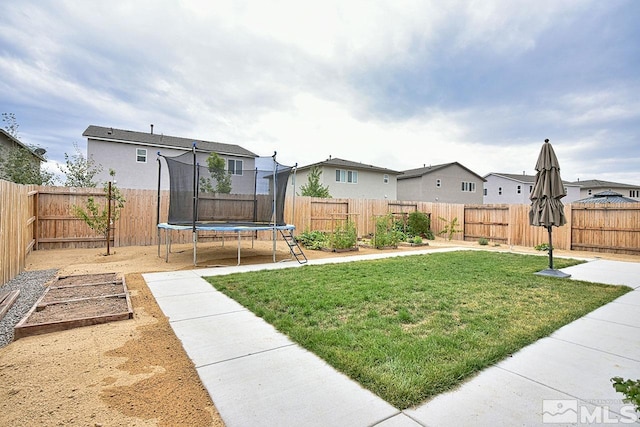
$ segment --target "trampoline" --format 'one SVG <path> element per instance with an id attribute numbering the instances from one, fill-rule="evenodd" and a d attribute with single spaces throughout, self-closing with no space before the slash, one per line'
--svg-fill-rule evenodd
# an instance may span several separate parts
<path id="1" fill-rule="evenodd" d="M 158 193 L 157 208 L 158 256 L 161 257 L 161 230 L 165 230 L 165 261 L 169 263 L 169 255 L 171 251 L 171 235 L 173 231 L 191 231 L 193 243 L 193 264 L 197 267 L 197 251 L 198 233 L 203 232 L 213 232 L 225 234 L 236 234 L 238 239 L 237 258 L 238 266 L 241 261 L 241 240 L 243 233 L 251 232 L 252 240 L 255 233 L 259 231 L 272 231 L 273 249 L 273 261 L 276 262 L 276 244 L 278 232 L 282 235 L 291 252 L 300 263 L 306 262 L 306 258 L 293 238 L 294 225 L 285 224 L 283 213 L 288 179 L 294 168 L 277 164 L 276 155 L 239 161 L 232 160 L 234 166 L 249 164 L 250 168 L 235 168 L 232 174 L 225 164 L 223 169 L 209 166 L 201 166 L 200 161 L 207 164 L 208 152 L 199 151 L 194 143 L 191 152 L 172 157 L 164 156 L 158 151 Z M 169 174 L 170 192 L 168 221 L 160 224 L 161 179 L 162 169 L 161 158 L 165 159 Z"/>

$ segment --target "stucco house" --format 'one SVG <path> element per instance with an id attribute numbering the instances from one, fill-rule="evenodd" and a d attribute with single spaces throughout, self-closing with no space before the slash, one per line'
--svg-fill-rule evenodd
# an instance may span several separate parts
<path id="1" fill-rule="evenodd" d="M 484 204 L 531 204 L 529 197 L 535 182 L 535 175 L 498 173 L 491 173 L 484 176 L 485 180 L 483 194 L 483 200 Z M 580 187 L 568 181 L 563 181 L 566 194 L 561 200 L 565 205 L 574 201 L 580 199 Z"/>
<path id="2" fill-rule="evenodd" d="M 425 166 L 421 168 L 406 170 L 398 177 L 398 200 L 405 200 L 447 203 L 474 204 L 482 204 L 482 191 L 484 178 L 457 162 Z"/>
<path id="3" fill-rule="evenodd" d="M 397 200 L 397 178 L 400 172 L 385 168 L 337 158 L 328 157 L 329 159 L 297 168 L 295 180 L 290 176 L 289 188 L 295 187 L 296 194 L 300 194 L 300 187 L 308 182 L 309 174 L 314 167 L 318 167 L 321 172 L 320 179 L 321 184 L 328 187 L 331 197 L 336 198 L 371 199 L 382 199 Z"/>
<path id="4" fill-rule="evenodd" d="M 572 183 L 580 187 L 580 199 L 587 198 L 603 191 L 610 191 L 618 193 L 625 197 L 637 200 L 640 203 L 640 185 L 633 185 L 600 180 L 585 180 L 583 181 L 579 180 Z"/>
<path id="5" fill-rule="evenodd" d="M 40 148 L 33 150 L 3 129 L 0 129 L 0 156 L 5 156 L 7 151 L 14 149 L 24 150 L 29 153 L 30 161 L 34 168 L 35 169 L 40 169 L 42 162 L 48 161 L 43 157 L 46 151 Z M 7 179 L 2 169 L 2 165 L 0 162 L 0 179 Z"/>
<path id="6" fill-rule="evenodd" d="M 115 170 L 118 187 L 134 189 L 157 189 L 158 183 L 158 170 L 157 153 L 160 152 L 163 156 L 172 157 L 191 151 L 195 141 L 197 149 L 197 161 L 203 166 L 207 164 L 206 159 L 210 153 L 214 152 L 224 159 L 227 165 L 227 170 L 232 174 L 232 190 L 238 186 L 241 181 L 247 181 L 241 177 L 246 175 L 245 171 L 254 171 L 256 154 L 237 145 L 164 135 L 153 133 L 153 124 L 148 133 L 91 125 L 83 132 L 83 136 L 87 137 L 87 157 L 102 166 L 103 170 L 95 179 L 103 183 L 110 179 L 109 169 Z M 166 162 L 161 158 L 162 175 L 161 189 L 169 189 L 169 182 Z"/>

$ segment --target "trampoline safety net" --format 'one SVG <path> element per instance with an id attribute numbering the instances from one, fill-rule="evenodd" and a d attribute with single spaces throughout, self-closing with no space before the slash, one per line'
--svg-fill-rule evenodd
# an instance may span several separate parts
<path id="1" fill-rule="evenodd" d="M 203 162 L 205 167 L 197 162 L 203 157 L 196 157 L 195 151 L 172 157 L 164 156 L 169 170 L 170 194 L 168 223 L 175 225 L 188 225 L 196 223 L 218 222 L 239 224 L 244 223 L 254 223 L 284 225 L 284 204 L 288 179 L 292 168 L 277 163 L 273 157 L 260 157 L 255 159 L 255 168 L 230 171 L 226 169 L 221 175 L 219 184 L 215 173 L 211 173 L 206 165 L 206 157 Z"/>

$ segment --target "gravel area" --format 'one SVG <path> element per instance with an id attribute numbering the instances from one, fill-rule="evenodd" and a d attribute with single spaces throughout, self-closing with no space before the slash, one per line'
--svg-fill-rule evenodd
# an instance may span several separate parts
<path id="1" fill-rule="evenodd" d="M 19 289 L 20 293 L 18 298 L 10 309 L 0 321 L 0 348 L 5 346 L 13 341 L 15 325 L 24 317 L 42 295 L 45 290 L 45 284 L 56 276 L 57 270 L 55 269 L 23 272 L 4 285 L 0 287 L 0 291 L 10 291 Z"/>

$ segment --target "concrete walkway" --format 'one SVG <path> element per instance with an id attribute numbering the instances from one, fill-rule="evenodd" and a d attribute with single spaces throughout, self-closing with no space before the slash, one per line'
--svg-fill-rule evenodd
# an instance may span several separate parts
<path id="1" fill-rule="evenodd" d="M 482 372 L 453 391 L 440 395 L 416 408 L 400 411 L 334 369 L 318 357 L 298 346 L 261 319 L 208 284 L 202 277 L 267 269 L 296 268 L 299 264 L 293 262 L 146 274 L 142 275 L 182 344 L 227 426 L 377 426 L 381 427 L 535 425 L 584 425 L 621 423 L 639 425 L 638 416 L 611 386 L 610 377 L 640 378 L 640 263 L 594 260 L 565 270 L 574 279 L 631 286 L 633 291 L 575 321 Z M 315 260 L 308 264 L 320 264 L 417 254 L 413 252 L 404 254 L 386 254 Z M 422 251 L 428 254 L 456 249 Z"/>

